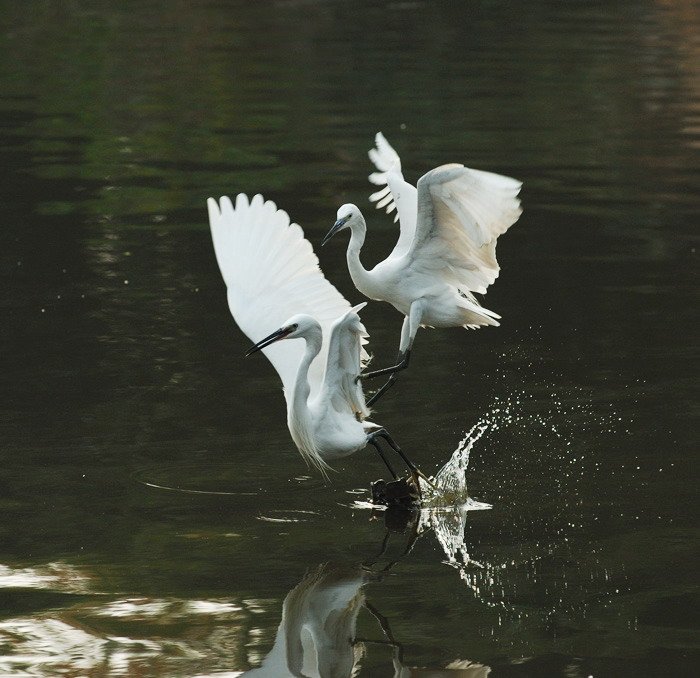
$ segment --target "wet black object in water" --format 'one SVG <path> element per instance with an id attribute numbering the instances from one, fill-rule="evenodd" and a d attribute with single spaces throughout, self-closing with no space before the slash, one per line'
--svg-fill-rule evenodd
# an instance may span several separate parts
<path id="1" fill-rule="evenodd" d="M 419 494 L 413 482 L 405 478 L 387 482 L 382 479 L 378 480 L 371 484 L 372 503 L 380 505 L 393 506 L 401 506 L 410 507 L 416 505 L 419 500 Z"/>

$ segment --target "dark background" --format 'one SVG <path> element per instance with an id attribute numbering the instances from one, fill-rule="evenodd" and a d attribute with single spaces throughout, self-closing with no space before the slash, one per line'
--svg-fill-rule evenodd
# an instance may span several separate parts
<path id="1" fill-rule="evenodd" d="M 420 331 L 411 367 L 375 414 L 427 472 L 440 468 L 475 424 L 486 428 L 472 448 L 468 479 L 472 496 L 494 508 L 469 514 L 460 541 L 473 563 L 454 569 L 430 529 L 388 575 L 367 585 L 365 596 L 390 622 L 407 666 L 443 667 L 457 659 L 479 660 L 499 675 L 690 676 L 698 661 L 697 351 L 700 94 L 700 13 L 694 1 L 346 2 L 106 2 L 0 2 L 0 549 L 0 669 L 4 675 L 191 676 L 256 667 L 272 646 L 285 595 L 312 569 L 327 560 L 355 565 L 380 550 L 385 525 L 354 505 L 383 469 L 369 452 L 339 462 L 329 484 L 305 467 L 285 427 L 284 402 L 276 373 L 263 358 L 243 360 L 248 343 L 230 318 L 208 231 L 206 197 L 262 192 L 304 227 L 327 276 L 354 304 L 362 301 L 346 271 L 344 237 L 318 247 L 342 202 L 356 202 L 368 218 L 365 266 L 386 257 L 397 237 L 396 225 L 369 205 L 368 150 L 380 129 L 399 152 L 410 181 L 436 165 L 452 161 L 522 179 L 523 217 L 499 242 L 500 276 L 483 303 L 503 316 L 501 328 Z M 389 305 L 371 302 L 363 312 L 378 366 L 394 358 L 402 319 Z M 359 676 L 392 676 L 389 647 L 370 645 Z M 370 616 L 360 613 L 357 635 L 380 635 Z"/>

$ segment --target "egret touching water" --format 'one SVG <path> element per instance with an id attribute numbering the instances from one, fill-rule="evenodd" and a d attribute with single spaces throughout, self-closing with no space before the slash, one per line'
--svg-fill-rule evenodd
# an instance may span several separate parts
<path id="1" fill-rule="evenodd" d="M 365 379 L 389 374 L 390 378 L 367 403 L 372 404 L 394 383 L 400 371 L 408 367 L 413 343 L 419 327 L 462 327 L 474 329 L 485 325 L 498 326 L 499 315 L 481 306 L 474 296 L 474 292 L 483 294 L 500 273 L 495 254 L 496 239 L 516 222 L 522 212 L 518 196 L 522 182 L 505 176 L 467 168 L 460 164 L 442 165 L 426 173 L 415 187 L 404 180 L 399 156 L 379 132 L 370 156 L 378 171 L 370 175 L 370 181 L 385 187 L 369 197 L 379 208 L 387 206 L 387 213 L 396 209 L 400 225 L 400 235 L 391 255 L 368 271 L 361 265 L 360 254 L 366 235 L 366 222 L 358 207 L 352 204 L 345 204 L 337 211 L 337 220 L 323 241 L 324 245 L 336 232 L 348 228 L 351 232 L 346 258 L 351 277 L 358 290 L 371 299 L 387 301 L 404 315 L 397 363 L 390 367 L 362 374 Z"/>
<path id="2" fill-rule="evenodd" d="M 246 355 L 262 350 L 275 368 L 282 380 L 287 406 L 287 420 L 289 431 L 302 456 L 324 474 L 329 467 L 327 462 L 353 454 L 370 444 L 375 447 L 395 480 L 397 476 L 377 441 L 382 438 L 398 453 L 410 469 L 416 488 L 420 491 L 418 476 L 428 480 L 406 456 L 384 428 L 367 420 L 369 413 L 358 377 L 367 358 L 363 346 L 368 336 L 357 313 L 365 304 L 351 308 L 349 303 L 324 276 L 310 244 L 297 224 L 290 224 L 288 214 L 257 194 L 251 201 L 245 194 L 238 194 L 235 206 L 227 196 L 218 203 L 210 197 L 207 203 L 215 253 L 226 286 L 229 306 L 235 321 L 254 344 Z"/>

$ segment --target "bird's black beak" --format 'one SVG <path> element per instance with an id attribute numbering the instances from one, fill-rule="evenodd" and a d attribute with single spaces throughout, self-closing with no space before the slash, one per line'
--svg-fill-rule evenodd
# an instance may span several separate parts
<path id="1" fill-rule="evenodd" d="M 291 327 L 285 327 L 277 330 L 268 336 L 258 342 L 245 352 L 245 358 L 259 351 L 263 348 L 271 344 L 284 338 L 293 331 Z"/>
<path id="2" fill-rule="evenodd" d="M 348 221 L 348 217 L 344 217 L 336 221 L 334 225 L 326 235 L 322 241 L 321 246 L 325 245 L 346 223 Z"/>

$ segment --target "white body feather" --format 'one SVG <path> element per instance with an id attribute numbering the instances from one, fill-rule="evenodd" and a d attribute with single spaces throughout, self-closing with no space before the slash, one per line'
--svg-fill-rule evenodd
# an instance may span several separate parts
<path id="1" fill-rule="evenodd" d="M 242 674 L 251 678 L 289 678 L 303 676 L 310 678 L 349 677 L 355 675 L 354 670 L 362 654 L 360 647 L 354 643 L 357 617 L 365 601 L 363 589 L 367 575 L 359 569 L 330 563 L 325 563 L 307 575 L 286 597 L 283 604 L 282 618 L 275 639 L 273 647 L 260 666 Z"/>
<path id="2" fill-rule="evenodd" d="M 253 343 L 257 343 L 295 317 L 299 329 L 289 339 L 297 336 L 307 341 L 277 341 L 262 349 L 277 371 L 282 381 L 287 404 L 288 426 L 293 439 L 303 456 L 322 471 L 327 468 L 326 460 L 346 456 L 366 446 L 368 432 L 379 427 L 363 419 L 369 415 L 358 376 L 367 357 L 363 346 L 368 336 L 357 314 L 364 304 L 351 308 L 349 303 L 325 278 L 318 265 L 318 260 L 299 226 L 290 222 L 288 214 L 257 194 L 251 201 L 241 193 L 233 206 L 229 198 L 223 196 L 218 204 L 212 197 L 208 201 L 209 218 L 216 257 L 227 288 L 228 303 L 235 321 Z"/>
<path id="3" fill-rule="evenodd" d="M 360 262 L 359 256 L 366 232 L 366 223 L 359 209 L 353 205 L 344 205 L 338 211 L 338 219 L 352 230 L 347 256 L 349 270 L 357 289 L 370 298 L 389 302 L 406 317 L 399 351 L 410 349 L 419 326 L 442 327 L 460 326 L 475 328 L 485 325 L 498 325 L 498 315 L 480 305 L 472 293 L 485 293 L 488 286 L 494 282 L 499 272 L 495 251 L 497 238 L 518 219 L 522 211 L 517 197 L 522 184 L 515 179 L 454 164 L 443 165 L 426 173 L 415 187 L 404 180 L 399 156 L 379 132 L 375 148 L 368 152 L 378 171 L 370 175 L 370 182 L 383 187 L 369 198 L 388 213 L 396 210 L 400 226 L 400 234 L 396 245 L 389 257 L 367 272 Z"/>

